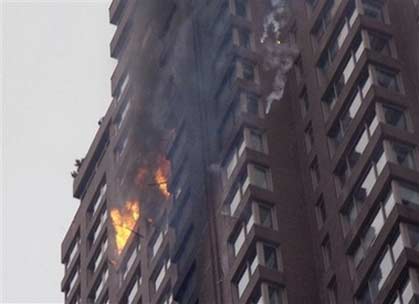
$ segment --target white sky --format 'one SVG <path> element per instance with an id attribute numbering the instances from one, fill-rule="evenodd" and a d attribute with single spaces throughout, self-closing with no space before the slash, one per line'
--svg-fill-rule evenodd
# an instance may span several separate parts
<path id="1" fill-rule="evenodd" d="M 2 141 L 1 218 L 1 282 L 0 303 L 63 303 L 63 296 L 59 289 L 64 269 L 60 262 L 60 244 L 79 203 L 72 198 L 72 180 L 70 173 L 73 168 L 74 159 L 84 156 L 97 129 L 97 122 L 104 113 L 110 101 L 110 78 L 115 62 L 109 56 L 109 44 L 115 28 L 107 22 L 109 1 L 10 1 L 0 0 L 2 7 L 1 60 Z"/>

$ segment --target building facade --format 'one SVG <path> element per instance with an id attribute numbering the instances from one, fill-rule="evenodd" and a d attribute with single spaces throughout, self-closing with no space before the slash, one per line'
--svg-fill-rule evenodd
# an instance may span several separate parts
<path id="1" fill-rule="evenodd" d="M 274 89 L 275 71 L 264 65 L 267 52 L 262 39 L 266 17 L 278 1 L 260 0 L 113 0 L 109 10 L 111 23 L 117 27 L 109 49 L 117 64 L 111 79 L 113 99 L 90 148 L 74 173 L 73 195 L 80 200 L 80 205 L 62 244 L 62 262 L 66 269 L 61 286 L 66 303 L 146 303 L 341 304 L 396 304 L 419 303 L 419 5 L 417 0 L 299 0 L 287 1 L 291 14 L 277 44 L 294 45 L 299 51 L 287 80 L 283 97 L 267 111 L 266 99 Z"/>

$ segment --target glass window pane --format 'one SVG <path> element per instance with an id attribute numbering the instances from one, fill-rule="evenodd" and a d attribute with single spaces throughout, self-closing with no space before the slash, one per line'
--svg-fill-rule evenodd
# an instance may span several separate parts
<path id="1" fill-rule="evenodd" d="M 410 244 L 411 248 L 418 250 L 419 250 L 419 227 L 414 225 L 409 225 L 408 228 L 408 232 Z"/>
<path id="2" fill-rule="evenodd" d="M 352 151 L 349 156 L 349 162 L 351 167 L 354 167 L 357 162 L 361 156 L 365 149 L 369 141 L 369 137 L 367 131 L 365 130 L 361 135 L 360 137 L 355 145 L 354 149 Z"/>
<path id="3" fill-rule="evenodd" d="M 385 122 L 390 125 L 406 130 L 407 128 L 406 118 L 405 117 L 403 111 L 394 107 L 383 105 L 384 115 Z"/>
<path id="4" fill-rule="evenodd" d="M 399 90 L 396 73 L 392 71 L 376 67 L 377 84 L 385 88 L 391 89 L 397 91 Z"/>
<path id="5" fill-rule="evenodd" d="M 375 164 L 377 172 L 377 176 L 379 176 L 388 161 L 387 155 L 384 152 L 382 147 L 381 147 L 374 159 L 373 161 Z"/>
<path id="6" fill-rule="evenodd" d="M 376 180 L 376 176 L 374 171 L 371 167 L 365 178 L 361 186 L 361 187 L 365 192 L 365 193 L 367 197 L 370 193 L 372 189 L 375 184 Z"/>
<path id="7" fill-rule="evenodd" d="M 370 32 L 368 33 L 371 47 L 372 50 L 381 54 L 388 55 L 390 56 L 391 54 L 389 42 L 389 38 L 385 36 Z"/>
<path id="8" fill-rule="evenodd" d="M 257 267 L 259 264 L 259 262 L 257 256 L 255 255 L 251 260 L 249 267 L 250 272 L 250 276 L 251 275 L 255 272 Z"/>
<path id="9" fill-rule="evenodd" d="M 235 255 L 237 255 L 243 244 L 245 240 L 245 233 L 244 228 L 241 228 L 240 231 L 237 236 L 235 242 L 234 240 L 233 248 L 234 246 L 234 251 Z"/>
<path id="10" fill-rule="evenodd" d="M 390 191 L 387 195 L 383 203 L 384 207 L 385 215 L 387 217 L 389 216 L 396 203 L 393 191 Z"/>
<path id="11" fill-rule="evenodd" d="M 269 228 L 273 228 L 272 219 L 272 207 L 267 206 L 259 204 L 259 209 L 260 223 L 261 225 Z"/>
<path id="12" fill-rule="evenodd" d="M 364 0 L 363 2 L 364 14 L 369 17 L 375 19 L 382 21 L 384 20 L 381 6 L 378 2 L 374 2 L 370 0 Z"/>
<path id="13" fill-rule="evenodd" d="M 282 294 L 280 290 L 277 287 L 273 286 L 269 285 L 271 286 L 268 286 L 268 304 L 283 304 L 282 298 Z"/>
<path id="14" fill-rule="evenodd" d="M 349 30 L 347 23 L 344 23 L 344 24 L 337 37 L 337 40 L 339 48 L 341 48 L 348 34 Z"/>
<path id="15" fill-rule="evenodd" d="M 257 151 L 262 152 L 264 151 L 263 144 L 263 133 L 257 130 L 250 130 L 249 143 L 249 148 L 251 148 Z"/>
<path id="16" fill-rule="evenodd" d="M 236 211 L 241 199 L 241 197 L 239 189 L 237 189 L 234 195 L 230 204 L 230 215 L 233 215 L 235 211 Z"/>
<path id="17" fill-rule="evenodd" d="M 377 267 L 372 273 L 369 282 L 370 289 L 372 298 L 375 299 L 383 284 L 391 270 L 393 265 L 392 262 L 390 252 L 387 250 L 380 263 Z"/>
<path id="18" fill-rule="evenodd" d="M 407 167 L 405 168 L 415 169 L 414 152 L 414 148 L 408 145 L 401 144 L 397 143 L 392 143 L 392 147 L 396 158 L 396 162 L 402 166 Z"/>
<path id="19" fill-rule="evenodd" d="M 419 206 L 419 191 L 418 187 L 400 183 L 399 188 L 399 194 L 403 204 Z"/>
<path id="20" fill-rule="evenodd" d="M 272 246 L 265 244 L 264 243 L 263 250 L 264 254 L 264 258 L 265 266 L 269 268 L 277 270 L 278 268 L 277 255 L 276 248 Z"/>
<path id="21" fill-rule="evenodd" d="M 267 169 L 265 168 L 260 167 L 256 166 L 251 166 L 251 177 L 252 181 L 250 182 L 256 186 L 266 189 L 268 188 L 268 182 L 267 173 Z"/>
<path id="22" fill-rule="evenodd" d="M 355 65 L 354 61 L 352 57 L 350 57 L 349 60 L 344 68 L 343 73 L 343 80 L 345 84 L 347 83 L 350 77 L 351 76 L 354 69 Z"/>
<path id="23" fill-rule="evenodd" d="M 233 171 L 237 164 L 237 157 L 236 152 L 235 150 L 231 152 L 227 160 L 226 166 L 226 170 L 227 176 L 229 179 Z"/>
<path id="24" fill-rule="evenodd" d="M 396 262 L 399 257 L 405 246 L 404 247 L 403 241 L 401 237 L 400 233 L 399 233 L 396 240 L 394 242 L 392 246 L 392 250 L 394 259 L 394 263 Z"/>
<path id="25" fill-rule="evenodd" d="M 414 293 L 412 285 L 410 280 L 409 279 L 406 285 L 403 289 L 401 293 L 402 303 L 405 304 L 409 304 L 411 299 L 413 298 Z"/>
<path id="26" fill-rule="evenodd" d="M 250 278 L 249 273 L 247 269 L 245 269 L 243 273 L 238 282 L 238 289 L 239 297 L 241 297 L 243 293 L 249 282 Z"/>
<path id="27" fill-rule="evenodd" d="M 384 224 L 385 219 L 384 219 L 382 214 L 381 209 L 379 209 L 365 234 L 364 235 L 363 239 L 365 248 L 366 248 L 370 247 L 377 237 L 382 228 Z"/>

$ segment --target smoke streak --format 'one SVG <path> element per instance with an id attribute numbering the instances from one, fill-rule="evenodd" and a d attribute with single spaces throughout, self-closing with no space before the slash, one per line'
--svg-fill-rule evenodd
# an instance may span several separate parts
<path id="1" fill-rule="evenodd" d="M 273 90 L 266 99 L 266 104 L 265 111 L 268 115 L 274 101 L 282 99 L 287 78 L 287 74 L 292 67 L 293 63 L 299 52 L 295 44 L 288 42 L 285 43 L 280 41 L 281 36 L 289 24 L 291 19 L 291 13 L 286 0 L 271 0 L 272 10 L 265 18 L 264 25 L 263 24 L 264 31 L 261 38 L 261 42 L 265 52 L 263 66 L 265 70 L 275 70 L 275 75 L 272 87 Z"/>

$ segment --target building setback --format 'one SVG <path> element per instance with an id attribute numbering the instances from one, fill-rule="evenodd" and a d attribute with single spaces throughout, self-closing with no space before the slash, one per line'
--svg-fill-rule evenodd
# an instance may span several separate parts
<path id="1" fill-rule="evenodd" d="M 299 51 L 288 77 L 283 99 L 274 103 L 266 114 L 266 99 L 272 91 L 276 71 L 265 68 L 266 50 L 261 41 L 265 17 L 272 11 L 271 0 L 113 0 L 109 10 L 111 23 L 117 26 L 110 47 L 117 64 L 111 80 L 113 99 L 88 152 L 74 173 L 74 195 L 81 203 L 62 244 L 62 262 L 66 269 L 61 286 L 66 303 L 162 303 L 345 304 L 398 304 L 419 303 L 419 5 L 417 0 L 290 0 L 291 19 L 281 34 L 281 43 L 295 46 Z"/>

